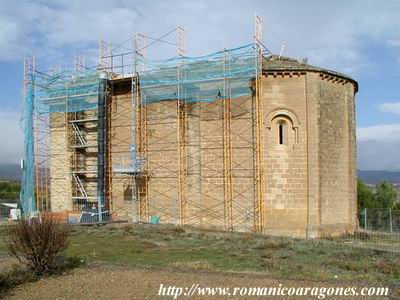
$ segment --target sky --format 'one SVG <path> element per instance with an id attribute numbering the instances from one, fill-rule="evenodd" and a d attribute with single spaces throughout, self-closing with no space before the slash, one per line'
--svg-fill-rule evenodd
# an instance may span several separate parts
<path id="1" fill-rule="evenodd" d="M 130 39 L 137 31 L 157 38 L 179 25 L 186 30 L 186 54 L 190 56 L 202 55 L 222 49 L 250 43 L 254 34 L 254 16 L 256 12 L 263 20 L 263 41 L 266 47 L 274 53 L 279 53 L 282 45 L 286 44 L 284 55 L 296 58 L 308 58 L 308 63 L 347 74 L 359 82 L 359 91 L 356 97 L 357 147 L 358 169 L 400 171 L 400 159 L 398 154 L 400 147 L 400 29 L 400 1 L 361 1 L 279 0 L 275 1 L 259 0 L 211 0 L 183 1 L 88 0 L 52 1 L 0 0 L 0 162 L 19 162 L 22 155 L 22 133 L 19 126 L 22 103 L 23 57 L 35 55 L 39 70 L 60 65 L 72 68 L 74 55 L 85 54 L 87 65 L 96 64 L 100 38 L 115 45 Z"/>

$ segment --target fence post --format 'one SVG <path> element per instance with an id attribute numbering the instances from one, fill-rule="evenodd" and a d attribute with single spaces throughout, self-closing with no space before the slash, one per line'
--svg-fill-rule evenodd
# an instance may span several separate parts
<path id="1" fill-rule="evenodd" d="M 368 209 L 364 208 L 364 230 L 368 229 L 367 228 L 367 210 Z"/>
<path id="2" fill-rule="evenodd" d="M 392 210 L 390 207 L 389 211 L 389 215 L 390 227 L 390 233 L 394 232 L 393 231 L 392 216 Z"/>

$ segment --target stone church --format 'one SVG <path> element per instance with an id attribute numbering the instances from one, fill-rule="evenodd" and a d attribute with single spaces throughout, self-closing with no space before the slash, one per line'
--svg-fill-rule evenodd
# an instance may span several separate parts
<path id="1" fill-rule="evenodd" d="M 241 231 L 256 231 L 271 234 L 305 237 L 319 237 L 351 233 L 357 227 L 356 183 L 355 95 L 358 89 L 357 82 L 346 75 L 316 67 L 294 59 L 272 55 L 263 58 L 258 83 L 253 79 L 244 82 L 247 92 L 234 97 L 225 96 L 225 90 L 215 89 L 212 101 L 195 101 L 179 102 L 179 93 L 144 105 L 138 105 L 139 86 L 143 95 L 146 87 L 133 76 L 111 76 L 105 81 L 105 110 L 95 109 L 63 113 L 53 112 L 50 119 L 50 139 L 51 173 L 60 175 L 51 179 L 51 211 L 56 212 L 78 212 L 96 206 L 99 198 L 99 185 L 103 188 L 104 201 L 102 209 L 109 212 L 114 220 L 191 225 Z M 203 81 L 196 86 L 197 90 L 207 89 L 210 79 L 205 75 Z M 225 78 L 220 82 L 223 87 L 231 83 Z"/>

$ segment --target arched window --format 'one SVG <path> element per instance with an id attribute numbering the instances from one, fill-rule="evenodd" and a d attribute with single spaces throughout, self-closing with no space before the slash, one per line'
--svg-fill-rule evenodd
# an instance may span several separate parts
<path id="1" fill-rule="evenodd" d="M 269 132 L 269 137 L 271 142 L 270 145 L 289 146 L 298 143 L 298 132 L 299 124 L 297 115 L 293 112 L 287 109 L 280 108 L 271 112 L 267 117 L 266 123 L 266 127 L 270 133 Z"/>
<path id="2" fill-rule="evenodd" d="M 284 120 L 280 120 L 278 123 L 278 140 L 280 145 L 286 145 L 287 143 L 287 124 Z"/>

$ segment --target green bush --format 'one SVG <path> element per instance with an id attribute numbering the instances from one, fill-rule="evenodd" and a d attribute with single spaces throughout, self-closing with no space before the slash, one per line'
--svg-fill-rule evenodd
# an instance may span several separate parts
<path id="1" fill-rule="evenodd" d="M 358 210 L 360 211 L 365 208 L 370 209 L 393 209 L 400 208 L 400 205 L 396 202 L 397 196 L 397 192 L 393 185 L 389 182 L 383 181 L 378 184 L 373 188 L 368 187 L 362 180 L 358 180 L 357 185 L 357 194 Z"/>
<path id="2" fill-rule="evenodd" d="M 0 199 L 5 199 L 10 200 L 15 199 L 19 199 L 20 187 L 20 183 L 18 182 L 0 182 Z"/>

